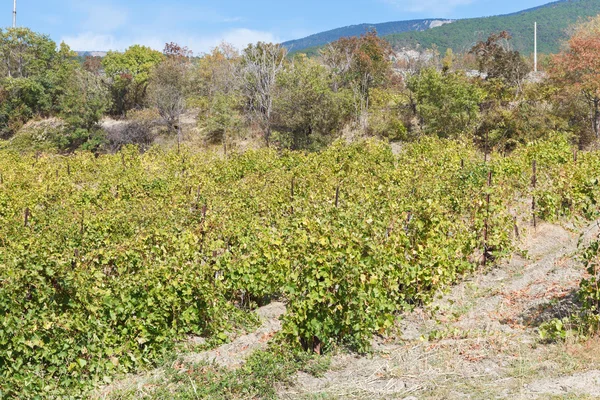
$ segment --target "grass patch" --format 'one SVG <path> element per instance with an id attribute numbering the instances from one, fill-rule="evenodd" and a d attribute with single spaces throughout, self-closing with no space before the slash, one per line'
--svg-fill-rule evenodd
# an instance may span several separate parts
<path id="1" fill-rule="evenodd" d="M 217 400 L 256 399 L 277 399 L 277 387 L 292 384 L 294 375 L 300 370 L 315 376 L 321 376 L 329 369 L 331 357 L 321 357 L 311 353 L 294 350 L 287 345 L 279 344 L 273 344 L 267 350 L 254 352 L 248 359 L 244 366 L 236 370 L 231 370 L 212 364 L 204 363 L 190 364 L 178 360 L 164 367 L 164 373 L 160 374 L 155 378 L 133 388 L 123 389 L 113 392 L 105 398 L 113 400 L 153 399 L 157 400 L 178 399 L 213 399 Z"/>

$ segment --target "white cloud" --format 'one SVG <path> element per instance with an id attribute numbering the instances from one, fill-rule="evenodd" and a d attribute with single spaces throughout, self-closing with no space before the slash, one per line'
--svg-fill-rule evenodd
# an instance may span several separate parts
<path id="1" fill-rule="evenodd" d="M 112 32 L 124 26 L 126 26 L 129 21 L 129 13 L 126 7 L 109 3 L 98 4 L 98 2 L 84 1 L 79 1 L 75 6 L 84 16 L 80 24 L 81 28 L 87 31 L 102 32 Z"/>
<path id="2" fill-rule="evenodd" d="M 404 11 L 417 13 L 428 12 L 430 13 L 432 17 L 444 16 L 458 7 L 474 3 L 477 0 L 383 0 L 384 2 L 392 5 Z"/>
<path id="3" fill-rule="evenodd" d="M 221 34 L 208 36 L 198 36 L 181 34 L 175 33 L 171 34 L 163 33 L 152 35 L 127 36 L 127 34 L 119 35 L 91 32 L 87 32 L 72 36 L 66 36 L 61 39 L 70 46 L 73 50 L 80 51 L 103 51 L 112 50 L 121 51 L 134 44 L 138 44 L 147 46 L 157 50 L 162 50 L 165 43 L 173 41 L 183 46 L 187 46 L 196 54 L 207 52 L 221 43 L 226 42 L 231 44 L 240 49 L 244 48 L 251 43 L 255 43 L 259 41 L 276 43 L 281 41 L 275 35 L 269 32 L 241 28 L 222 32 Z"/>
<path id="4" fill-rule="evenodd" d="M 224 17 L 222 20 L 222 22 L 227 23 L 231 23 L 240 22 L 244 20 L 244 18 L 240 17 Z"/>
<path id="5" fill-rule="evenodd" d="M 277 43 L 280 41 L 275 35 L 269 32 L 259 31 L 242 28 L 229 31 L 221 37 L 216 37 L 212 39 L 213 43 L 206 51 L 224 41 L 233 45 L 239 49 L 244 48 L 249 44 L 259 42 L 259 41 Z"/>

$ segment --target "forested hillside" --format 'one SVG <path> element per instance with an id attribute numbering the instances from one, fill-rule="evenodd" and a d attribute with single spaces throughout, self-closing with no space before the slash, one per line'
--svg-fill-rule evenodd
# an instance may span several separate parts
<path id="1" fill-rule="evenodd" d="M 395 49 L 407 48 L 424 50 L 435 46 L 442 51 L 450 47 L 455 52 L 467 52 L 476 42 L 484 39 L 492 33 L 506 30 L 512 35 L 514 48 L 524 54 L 532 54 L 534 37 L 533 30 L 534 23 L 538 22 L 538 50 L 542 53 L 558 53 L 562 44 L 569 36 L 568 29 L 571 25 L 600 13 L 600 0 L 559 0 L 545 5 L 511 14 L 505 15 L 447 21 L 452 23 L 441 24 L 442 19 L 391 22 L 382 24 L 363 24 L 333 30 L 312 35 L 306 38 L 282 43 L 293 52 L 303 52 L 311 56 L 318 55 L 319 48 L 342 37 L 361 35 L 369 29 L 375 28 L 380 36 L 385 37 Z"/>
<path id="2" fill-rule="evenodd" d="M 443 50 L 450 48 L 457 52 L 464 52 L 469 50 L 476 42 L 485 38 L 492 33 L 500 31 L 508 31 L 513 37 L 513 47 L 524 54 L 529 54 L 533 52 L 534 42 L 534 23 L 538 22 L 538 51 L 542 53 L 557 53 L 560 49 L 562 44 L 568 37 L 568 27 L 575 23 L 600 13 L 600 0 L 562 0 L 547 5 L 509 15 L 459 20 L 452 24 L 422 32 L 409 32 L 386 37 L 395 48 L 411 47 L 425 49 L 430 48 L 434 45 Z"/>
<path id="3" fill-rule="evenodd" d="M 422 20 L 416 20 L 369 24 L 368 23 L 344 27 L 312 35 L 302 39 L 288 41 L 281 44 L 293 52 L 298 52 L 313 47 L 318 47 L 337 40 L 342 37 L 359 36 L 371 29 L 375 29 L 380 36 L 390 35 L 403 32 L 414 31 L 424 31 L 440 25 L 453 22 L 451 20 L 443 19 L 424 19 Z"/>

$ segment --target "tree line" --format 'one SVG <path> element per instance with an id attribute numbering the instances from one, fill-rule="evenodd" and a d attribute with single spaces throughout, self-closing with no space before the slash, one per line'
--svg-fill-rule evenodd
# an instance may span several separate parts
<path id="1" fill-rule="evenodd" d="M 128 143 L 150 146 L 157 135 L 174 138 L 178 144 L 184 139 L 181 130 L 181 115 L 187 111 L 197 114 L 198 134 L 204 142 L 221 144 L 226 152 L 241 139 L 255 136 L 264 146 L 300 150 L 319 150 L 341 136 L 371 136 L 396 141 L 409 141 L 426 135 L 471 140 L 483 148 L 510 151 L 521 144 L 542 138 L 554 132 L 562 132 L 582 148 L 598 138 L 600 127 L 600 72 L 594 60 L 600 55 L 600 16 L 576 27 L 566 49 L 544 61 L 542 74 L 532 75 L 530 62 L 511 47 L 511 36 L 505 32 L 491 35 L 464 54 L 454 54 L 450 49 L 442 56 L 436 47 L 417 56 L 394 52 L 389 43 L 370 31 L 358 37 L 342 38 L 321 49 L 317 57 L 289 53 L 279 44 L 257 43 L 240 50 L 223 43 L 207 54 L 195 57 L 187 48 L 174 43 L 167 44 L 161 52 L 137 44 L 122 52 L 110 52 L 104 57 L 87 57 L 82 63 L 64 42 L 57 46 L 49 37 L 24 28 L 0 30 L 0 138 L 18 143 L 21 130 L 29 120 L 56 117 L 61 121 L 59 130 L 42 137 L 58 151 L 71 151 L 82 148 L 96 151 L 115 150 Z M 119 129 L 102 128 L 99 123 L 105 115 L 128 121 Z"/>

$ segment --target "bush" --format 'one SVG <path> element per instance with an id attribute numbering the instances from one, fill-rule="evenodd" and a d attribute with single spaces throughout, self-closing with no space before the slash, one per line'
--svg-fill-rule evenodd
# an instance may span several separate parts
<path id="1" fill-rule="evenodd" d="M 39 121 L 31 121 L 23 127 L 11 138 L 9 143 L 11 148 L 20 151 L 38 151 L 55 152 L 59 150 L 59 143 L 61 139 L 66 133 L 68 129 L 67 125 L 62 121 L 58 119 L 48 119 Z"/>
<path id="2" fill-rule="evenodd" d="M 130 116 L 128 120 L 122 121 L 117 121 L 110 123 L 104 125 L 107 141 L 107 146 L 108 150 L 114 152 L 118 151 L 123 147 L 127 145 L 137 145 L 142 150 L 147 149 L 152 145 L 158 134 L 160 128 L 159 117 L 155 110 L 146 109 L 144 110 L 130 112 Z"/>

